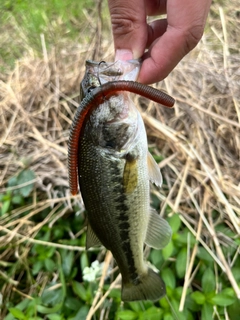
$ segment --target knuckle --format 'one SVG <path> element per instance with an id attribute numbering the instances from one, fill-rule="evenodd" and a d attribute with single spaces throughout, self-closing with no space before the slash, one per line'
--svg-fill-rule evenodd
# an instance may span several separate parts
<path id="1" fill-rule="evenodd" d="M 123 18 L 123 17 L 117 14 L 113 15 L 112 14 L 111 20 L 112 24 L 112 28 L 115 35 L 122 35 L 131 33 L 134 29 L 134 24 L 132 20 L 127 18 Z"/>
<path id="2" fill-rule="evenodd" d="M 119 8 L 113 7 L 111 9 L 111 21 L 113 33 L 116 35 L 124 35 L 129 34 L 133 32 L 141 26 L 141 21 L 140 14 L 138 14 L 134 8 L 130 6 L 131 7 L 123 7 Z"/>
<path id="3" fill-rule="evenodd" d="M 205 27 L 201 24 L 193 26 L 191 28 L 184 32 L 185 44 L 185 48 L 187 53 L 191 51 L 198 43 L 201 39 L 203 34 L 204 28 Z"/>

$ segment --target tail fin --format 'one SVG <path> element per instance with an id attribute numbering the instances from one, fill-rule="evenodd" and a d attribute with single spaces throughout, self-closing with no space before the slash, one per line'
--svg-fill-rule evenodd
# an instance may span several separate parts
<path id="1" fill-rule="evenodd" d="M 148 268 L 148 270 L 147 274 L 143 275 L 139 278 L 139 283 L 135 285 L 132 283 L 124 284 L 123 282 L 122 287 L 122 301 L 148 300 L 153 300 L 153 301 L 157 300 L 161 298 L 165 295 L 166 291 L 165 285 L 163 281 L 158 274 L 154 272 L 151 268 Z"/>

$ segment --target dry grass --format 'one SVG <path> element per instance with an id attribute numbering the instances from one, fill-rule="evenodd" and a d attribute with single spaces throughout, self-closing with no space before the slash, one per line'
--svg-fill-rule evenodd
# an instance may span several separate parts
<path id="1" fill-rule="evenodd" d="M 153 192 L 162 200 L 161 215 L 168 204 L 171 209 L 171 214 L 180 213 L 182 221 L 198 241 L 194 248 L 189 254 L 189 258 L 180 308 L 184 307 L 186 290 L 193 278 L 193 264 L 199 243 L 207 249 L 217 264 L 227 276 L 239 300 L 240 290 L 231 272 L 234 262 L 223 255 L 222 246 L 232 245 L 232 240 L 226 235 L 216 232 L 215 227 L 222 222 L 239 237 L 240 233 L 240 101 L 239 97 L 240 77 L 240 26 L 235 22 L 238 18 L 236 12 L 230 8 L 224 11 L 216 5 L 213 5 L 207 31 L 198 47 L 178 65 L 168 78 L 159 85 L 176 99 L 175 110 L 166 110 L 149 101 L 147 108 L 144 101 L 138 98 L 142 108 L 142 115 L 146 125 L 149 139 L 156 153 L 164 156 L 164 160 L 160 163 L 166 184 L 164 190 Z M 14 238 L 17 243 L 28 242 L 27 248 L 35 241 L 34 237 L 43 224 L 52 224 L 62 215 L 72 208 L 73 202 L 80 202 L 80 195 L 73 200 L 69 193 L 67 175 L 67 145 L 69 130 L 78 102 L 79 86 L 84 70 L 84 60 L 91 58 L 112 61 L 113 47 L 109 40 L 99 44 L 95 40 L 90 44 L 84 43 L 79 46 L 66 47 L 65 51 L 48 53 L 45 48 L 44 40 L 42 36 L 43 57 L 39 58 L 26 56 L 18 62 L 13 72 L 0 78 L 0 116 L 1 120 L 0 135 L 0 176 L 1 192 L 5 191 L 4 186 L 8 179 L 18 173 L 27 161 L 32 170 L 36 173 L 36 187 L 33 195 L 44 193 L 48 195 L 48 200 L 37 202 L 30 206 L 28 215 L 21 216 L 21 208 L 0 219 L 1 243 L 10 243 Z M 34 226 L 29 219 L 50 205 L 52 210 L 45 220 Z M 90 312 L 89 320 L 93 311 L 101 305 L 101 293 L 95 300 Z M 55 215 L 56 205 L 66 204 L 64 211 Z M 7 261 L 9 250 L 7 249 L 0 257 L 1 261 Z M 80 250 L 84 248 L 68 246 L 70 250 Z M 212 212 L 219 212 L 217 218 L 212 218 Z M 235 247 L 237 258 L 240 248 Z M 56 186 L 62 191 L 60 198 Z M 108 254 L 106 260 L 108 264 L 111 258 Z M 101 290 L 104 273 L 99 285 Z M 13 279 L 11 285 L 16 285 Z M 47 245 L 58 246 L 50 243 Z"/>

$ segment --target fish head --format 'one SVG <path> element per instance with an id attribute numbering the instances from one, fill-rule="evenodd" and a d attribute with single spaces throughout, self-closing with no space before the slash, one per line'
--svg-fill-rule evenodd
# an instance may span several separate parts
<path id="1" fill-rule="evenodd" d="M 136 81 L 140 68 L 140 60 L 135 60 L 121 61 L 119 60 L 112 63 L 108 63 L 104 61 L 98 62 L 90 60 L 86 60 L 86 69 L 85 74 L 82 81 L 80 85 L 80 92 L 81 100 L 92 90 L 97 87 L 103 84 L 112 81 L 123 80 L 127 80 Z"/>
<path id="2" fill-rule="evenodd" d="M 120 92 L 111 96 L 94 110 L 90 116 L 88 123 L 86 127 L 87 134 L 91 136 L 92 142 L 97 146 L 111 152 L 123 153 L 127 149 L 129 145 L 133 143 L 137 134 L 139 125 L 139 113 L 136 107 L 130 98 L 129 93 L 125 92 Z M 132 81 L 136 80 L 140 67 L 140 63 L 138 60 L 122 61 L 117 61 L 113 63 L 101 62 L 96 62 L 88 60 L 86 63 L 86 72 L 81 85 L 82 99 L 93 89 L 105 83 L 118 80 L 128 80 Z"/>

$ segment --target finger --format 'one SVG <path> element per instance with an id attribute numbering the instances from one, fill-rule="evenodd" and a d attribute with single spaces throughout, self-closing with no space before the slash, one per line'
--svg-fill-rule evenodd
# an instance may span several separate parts
<path id="1" fill-rule="evenodd" d="M 159 39 L 155 42 L 148 52 L 143 55 L 143 61 L 138 79 L 138 81 L 142 83 L 149 84 L 157 82 L 163 80 L 174 68 L 178 63 L 185 55 L 185 51 L 183 47 L 184 40 L 178 38 L 176 41 L 176 33 L 173 31 L 168 31 Z"/>
<path id="2" fill-rule="evenodd" d="M 145 0 L 146 15 L 147 14 L 149 16 L 154 16 L 164 14 L 166 13 L 166 0 Z"/>
<path id="3" fill-rule="evenodd" d="M 165 19 L 160 19 L 162 20 L 158 20 L 154 21 L 147 25 L 147 41 L 145 45 L 145 49 L 149 48 L 155 40 L 162 36 L 166 31 L 167 27 L 167 20 Z M 115 59 L 118 60 L 128 60 L 133 59 L 133 56 L 132 51 L 130 51 L 126 49 L 121 49 L 120 51 L 118 50 L 117 49 Z"/>
<path id="4" fill-rule="evenodd" d="M 201 38 L 204 28 L 208 11 L 210 6 L 211 0 L 195 0 L 194 2 L 191 0 L 182 0 L 181 3 L 176 0 L 169 0 L 167 9 L 168 17 L 168 25 L 165 33 L 157 39 L 155 36 L 155 39 L 150 46 L 149 51 L 143 55 L 143 61 L 138 80 L 143 83 L 152 83 L 164 79 L 170 72 L 187 53 L 194 48 Z"/>
<path id="5" fill-rule="evenodd" d="M 150 47 L 155 40 L 159 38 L 166 32 L 168 24 L 166 19 L 159 19 L 161 20 L 156 20 L 150 23 L 149 22 L 148 29 L 148 37 L 146 47 L 146 49 Z"/>
<path id="6" fill-rule="evenodd" d="M 148 27 L 146 21 L 146 17 L 144 0 L 133 0 L 129 1 L 123 0 L 109 0 L 109 8 L 111 17 L 113 37 L 114 39 L 115 51 L 123 49 L 130 51 L 133 55 L 133 58 L 137 58 L 141 57 L 144 52 L 146 46 L 148 35 Z"/>
<path id="7" fill-rule="evenodd" d="M 167 32 L 164 33 L 159 39 L 154 42 L 147 53 L 143 57 L 143 61 L 139 76 L 139 82 L 148 84 L 156 82 L 161 80 L 165 78 L 174 68 L 178 63 L 189 51 L 193 49 L 198 42 L 201 37 L 202 33 L 202 27 L 199 27 L 194 36 L 188 32 L 172 28 L 168 28 Z"/>

